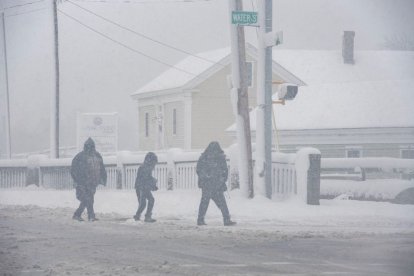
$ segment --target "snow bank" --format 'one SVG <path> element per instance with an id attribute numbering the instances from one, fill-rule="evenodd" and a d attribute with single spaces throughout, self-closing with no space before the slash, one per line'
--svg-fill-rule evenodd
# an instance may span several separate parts
<path id="1" fill-rule="evenodd" d="M 351 198 L 364 199 L 387 200 L 393 200 L 397 194 L 404 190 L 409 188 L 414 187 L 414 180 L 408 181 L 409 180 L 393 179 L 377 179 L 373 180 L 360 181 L 340 180 L 321 180 L 321 196 L 335 197 L 342 194 L 348 194 Z"/>

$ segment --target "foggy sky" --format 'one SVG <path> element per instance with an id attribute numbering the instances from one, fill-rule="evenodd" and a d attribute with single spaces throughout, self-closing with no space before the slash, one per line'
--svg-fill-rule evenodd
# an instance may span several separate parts
<path id="1" fill-rule="evenodd" d="M 119 150 L 137 150 L 137 107 L 129 95 L 141 86 L 169 68 L 112 42 L 60 13 L 59 18 L 59 46 L 61 81 L 61 111 L 60 140 L 61 146 L 76 146 L 76 112 L 119 112 Z M 11 114 L 12 152 L 16 153 L 49 149 L 49 112 L 51 92 L 54 86 L 50 76 L 54 68 L 51 58 L 53 54 L 52 19 L 49 0 L 39 3 L 6 10 L 7 52 Z M 408 0 L 313 0 L 285 0 L 273 2 L 274 30 L 284 30 L 284 44 L 279 48 L 310 49 L 340 49 L 342 31 L 347 30 L 356 30 L 355 45 L 357 50 L 382 50 L 385 37 L 397 34 L 414 34 L 414 1 Z M 229 46 L 228 1 L 220 0 L 185 2 L 160 1 L 140 3 L 119 3 L 123 0 L 108 0 L 104 3 L 72 0 L 73 2 L 129 28 L 175 47 L 194 53 Z M 65 1 L 58 8 L 81 21 L 85 24 L 138 51 L 169 64 L 173 64 L 186 55 L 142 38 L 102 20 Z M 0 0 L 3 8 L 33 1 L 13 0 Z M 246 28 L 248 41 L 256 45 L 256 33 L 254 28 Z M 4 93 L 4 60 L 1 54 L 0 90 Z M 256 10 L 256 1 L 245 1 L 244 10 Z"/>

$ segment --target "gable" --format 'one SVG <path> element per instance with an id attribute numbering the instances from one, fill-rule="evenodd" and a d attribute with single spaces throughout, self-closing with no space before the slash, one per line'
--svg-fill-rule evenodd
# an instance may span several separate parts
<path id="1" fill-rule="evenodd" d="M 190 56 L 184 59 L 139 89 L 131 95 L 134 98 L 139 98 L 157 96 L 163 94 L 174 93 L 178 93 L 184 90 L 189 90 L 193 89 L 199 84 L 205 81 L 219 71 L 225 69 L 230 66 L 230 48 L 227 47 Z M 299 85 L 305 85 L 305 82 L 297 77 L 278 63 L 273 62 L 273 71 L 285 81 L 298 84 Z M 249 43 L 246 48 L 246 58 L 249 60 L 257 60 L 257 50 L 252 46 Z"/>
<path id="2" fill-rule="evenodd" d="M 148 92 L 163 91 L 170 90 L 176 88 L 181 88 L 187 85 L 191 82 L 196 83 L 206 79 L 207 78 L 206 73 L 218 70 L 226 66 L 230 62 L 223 60 L 229 56 L 230 50 L 229 48 L 223 48 L 194 55 L 186 58 L 174 65 L 174 67 L 169 69 L 139 89 L 130 96 L 135 96 L 148 93 Z"/>

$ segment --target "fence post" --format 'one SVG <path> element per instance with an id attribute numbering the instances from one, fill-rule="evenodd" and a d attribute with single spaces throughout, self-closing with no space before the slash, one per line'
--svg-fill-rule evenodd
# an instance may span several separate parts
<path id="1" fill-rule="evenodd" d="M 167 190 L 173 190 L 174 186 L 174 178 L 173 174 L 171 170 L 168 170 L 167 176 L 168 174 L 167 185 Z"/>
<path id="2" fill-rule="evenodd" d="M 241 188 L 240 187 L 239 181 L 239 177 L 238 170 L 232 168 L 234 167 L 230 166 L 230 190 L 237 189 Z"/>
<path id="3" fill-rule="evenodd" d="M 238 152 L 239 148 L 237 144 L 233 144 L 227 148 L 226 156 L 229 158 L 229 165 L 230 169 L 229 170 L 229 174 L 230 190 L 237 189 L 241 189 L 239 180 L 238 161 L 239 155 L 238 157 Z M 243 190 L 246 195 L 248 194 L 247 189 L 247 187 L 242 187 Z"/>
<path id="4" fill-rule="evenodd" d="M 39 187 L 40 180 L 39 177 L 40 176 L 39 172 L 40 168 L 38 167 L 29 167 L 28 165 L 26 175 L 27 175 L 26 180 L 26 186 L 30 186 L 28 185 L 34 184 Z"/>
<path id="5" fill-rule="evenodd" d="M 167 184 L 167 190 L 173 190 L 175 187 L 176 182 L 177 184 L 176 165 L 176 156 L 180 155 L 183 151 L 181 149 L 177 148 L 172 148 L 168 150 L 167 150 L 166 154 L 167 160 L 167 168 L 168 172 L 167 173 L 168 177 Z"/>
<path id="6" fill-rule="evenodd" d="M 306 204 L 313 205 L 319 205 L 320 189 L 320 176 L 321 158 L 321 154 L 319 150 L 314 148 L 303 148 L 298 151 L 296 155 L 295 166 L 296 170 L 297 188 L 297 192 L 298 194 Z"/>
<path id="7" fill-rule="evenodd" d="M 126 165 L 131 154 L 129 151 L 118 151 L 116 155 L 116 162 L 117 166 L 116 175 L 116 189 L 126 189 L 127 187 L 126 183 L 127 181 L 126 168 L 125 163 Z"/>
<path id="8" fill-rule="evenodd" d="M 40 161 L 41 159 L 45 159 L 48 157 L 44 155 L 30 155 L 32 156 L 28 156 L 27 169 L 26 176 L 27 174 L 26 181 L 26 186 L 33 184 L 34 184 L 39 187 L 42 183 L 40 177 L 41 174 L 40 169 Z"/>
<path id="9" fill-rule="evenodd" d="M 126 178 L 122 175 L 124 175 L 124 169 L 123 165 L 122 167 L 117 166 L 116 173 L 116 189 L 122 189 L 123 187 L 123 179 Z"/>
<path id="10" fill-rule="evenodd" d="M 319 205 L 320 193 L 320 178 L 321 158 L 321 154 L 309 154 L 309 167 L 307 177 L 307 204 L 312 205 Z"/>

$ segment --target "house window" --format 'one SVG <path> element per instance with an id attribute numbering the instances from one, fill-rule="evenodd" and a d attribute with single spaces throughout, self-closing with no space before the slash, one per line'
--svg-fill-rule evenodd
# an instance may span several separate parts
<path id="1" fill-rule="evenodd" d="M 176 135 L 177 133 L 177 113 L 175 107 L 173 110 L 173 117 L 172 115 L 173 121 L 172 123 L 173 127 L 173 135 Z"/>
<path id="2" fill-rule="evenodd" d="M 400 154 L 401 158 L 406 159 L 414 159 L 414 149 L 402 149 L 400 152 Z"/>
<path id="3" fill-rule="evenodd" d="M 147 113 L 145 113 L 145 137 L 149 137 L 149 114 Z"/>
<path id="4" fill-rule="evenodd" d="M 346 157 L 349 158 L 358 158 L 362 157 L 362 150 L 358 149 L 347 149 L 346 152 Z"/>

